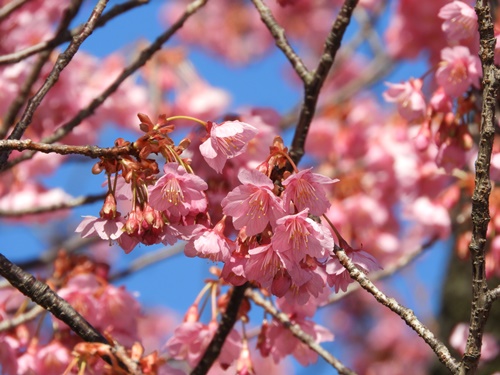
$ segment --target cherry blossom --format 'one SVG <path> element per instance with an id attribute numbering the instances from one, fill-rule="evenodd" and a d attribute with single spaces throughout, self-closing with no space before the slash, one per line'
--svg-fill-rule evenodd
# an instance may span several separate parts
<path id="1" fill-rule="evenodd" d="M 175 163 L 166 163 L 164 167 L 164 174 L 150 190 L 150 197 L 149 201 L 152 207 L 160 211 L 167 211 L 176 216 L 186 216 L 190 211 L 199 212 L 204 210 L 206 206 L 206 198 L 203 192 L 208 188 L 207 184 L 202 179 L 195 175 L 187 173 L 183 167 Z"/>
<path id="2" fill-rule="evenodd" d="M 319 216 L 323 215 L 329 207 L 330 203 L 326 195 L 324 186 L 338 182 L 338 179 L 334 179 L 318 174 L 312 172 L 312 168 L 310 168 L 299 172 L 290 176 L 281 183 L 285 186 L 285 190 L 282 196 L 284 202 L 287 209 L 293 203 L 298 211 L 302 211 L 307 208 L 312 215 Z"/>
<path id="3" fill-rule="evenodd" d="M 383 93 L 384 99 L 388 102 L 393 102 L 397 104 L 399 114 L 408 121 L 417 123 L 422 122 L 426 115 L 426 102 L 423 94 L 421 90 L 423 83 L 421 79 L 410 79 L 409 81 L 400 84 L 386 83 L 386 85 L 390 88 Z"/>
<path id="4" fill-rule="evenodd" d="M 249 141 L 257 134 L 258 130 L 253 126 L 243 122 L 237 121 L 226 121 L 220 124 L 209 121 L 207 124 L 207 130 L 209 133 L 209 138 L 200 145 L 200 151 L 205 160 L 213 169 L 219 173 L 221 172 L 227 160 L 237 156 L 244 152 Z"/>
<path id="5" fill-rule="evenodd" d="M 273 193 L 274 186 L 271 180 L 266 176 L 260 172 L 255 170 L 241 170 L 238 176 L 239 180 L 243 184 L 232 191 L 222 200 L 222 205 L 224 214 L 232 217 L 235 228 L 240 229 L 246 226 L 246 234 L 250 236 L 262 232 L 269 223 L 273 225 L 279 217 L 283 216 L 285 212 L 282 200 Z"/>
<path id="6" fill-rule="evenodd" d="M 450 42 L 457 42 L 461 40 L 473 37 L 477 37 L 478 31 L 477 16 L 473 8 L 463 1 L 454 0 L 441 8 L 438 14 L 439 17 L 443 19 L 442 29 Z"/>
<path id="7" fill-rule="evenodd" d="M 75 232 L 80 233 L 83 238 L 94 236 L 98 236 L 104 240 L 117 240 L 124 233 L 122 229 L 124 225 L 123 221 L 119 218 L 109 220 L 92 216 L 82 216 L 84 217 L 83 221 L 79 224 L 75 230 Z"/>
<path id="8" fill-rule="evenodd" d="M 441 53 L 441 57 L 442 61 L 436 73 L 436 80 L 443 88 L 446 93 L 453 97 L 457 97 L 463 94 L 472 86 L 479 87 L 479 82 L 482 72 L 480 61 L 478 56 L 472 55 L 467 47 L 460 46 L 449 48 L 444 48 Z"/>

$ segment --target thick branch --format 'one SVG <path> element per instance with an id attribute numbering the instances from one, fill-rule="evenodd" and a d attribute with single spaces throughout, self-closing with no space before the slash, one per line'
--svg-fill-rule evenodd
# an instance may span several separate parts
<path id="1" fill-rule="evenodd" d="M 233 288 L 230 299 L 227 305 L 225 313 L 223 314 L 217 330 L 200 361 L 196 367 L 192 370 L 191 375 L 206 375 L 219 355 L 223 345 L 227 337 L 233 328 L 236 322 L 239 308 L 244 298 L 245 292 L 249 285 L 246 283 L 241 286 L 237 286 Z"/>
<path id="2" fill-rule="evenodd" d="M 459 364 L 451 355 L 447 347 L 440 341 L 433 334 L 425 325 L 421 323 L 412 311 L 398 303 L 394 298 L 390 298 L 377 288 L 368 278 L 363 272 L 358 269 L 347 255 L 343 249 L 335 246 L 335 254 L 338 258 L 340 262 L 348 271 L 351 277 L 359 283 L 361 287 L 374 296 L 376 300 L 393 311 L 403 319 L 407 325 L 411 327 L 431 348 L 435 353 L 440 361 L 454 374 L 458 374 L 459 368 Z"/>
<path id="3" fill-rule="evenodd" d="M 488 289 L 485 270 L 485 249 L 488 224 L 490 220 L 489 207 L 489 198 L 491 190 L 491 185 L 489 173 L 490 163 L 495 131 L 495 105 L 498 92 L 500 72 L 494 65 L 494 57 L 495 43 L 494 30 L 489 7 L 487 1 L 478 0 L 475 9 L 478 17 L 480 40 L 480 55 L 483 72 L 483 92 L 482 96 L 483 102 L 481 114 L 481 128 L 478 155 L 475 166 L 476 167 L 475 186 L 472 198 L 472 238 L 469 247 L 472 265 L 472 294 L 470 328 L 465 351 L 461 365 L 461 374 L 475 374 L 479 362 L 484 329 L 489 313 L 491 305 L 487 300 L 486 295 Z"/>
<path id="4" fill-rule="evenodd" d="M 0 253 L 0 275 L 6 279 L 17 289 L 36 303 L 52 313 L 52 314 L 65 323 L 77 334 L 86 341 L 108 344 L 110 343 L 66 301 L 58 295 L 46 284 L 37 280 L 30 274 L 24 271 L 19 267 L 9 261 L 9 260 Z"/>
<path id="5" fill-rule="evenodd" d="M 72 41 L 64 52 L 60 54 L 52 70 L 44 83 L 34 96 L 28 102 L 27 107 L 19 122 L 15 126 L 8 139 L 20 139 L 32 121 L 35 112 L 48 92 L 56 83 L 62 71 L 69 63 L 83 42 L 92 32 L 96 23 L 103 11 L 107 3 L 107 0 L 100 0 L 93 10 L 91 15 L 82 31 L 78 36 L 74 37 Z M 4 165 L 10 155 L 10 151 L 4 151 L 0 153 L 0 168 Z M 82 0 L 75 1 L 75 6 L 78 10 Z"/>
<path id="6" fill-rule="evenodd" d="M 263 308 L 292 333 L 295 337 L 301 341 L 323 358 L 328 363 L 334 367 L 340 374 L 351 375 L 355 375 L 356 373 L 342 364 L 339 360 L 332 355 L 319 344 L 309 335 L 302 330 L 299 325 L 293 323 L 285 313 L 279 311 L 269 302 L 264 299 L 256 292 L 248 288 L 244 295 Z"/>
<path id="7" fill-rule="evenodd" d="M 304 86 L 304 101 L 301 109 L 297 126 L 290 151 L 290 155 L 295 164 L 298 164 L 304 154 L 305 143 L 311 122 L 314 116 L 319 95 L 324 82 L 332 66 L 341 44 L 342 39 L 349 23 L 353 12 L 359 0 L 345 0 L 326 40 L 324 50 L 316 69 L 311 80 Z"/>
<path id="8" fill-rule="evenodd" d="M 86 118 L 92 115 L 97 108 L 112 94 L 116 91 L 123 81 L 134 73 L 148 61 L 157 51 L 161 49 L 162 45 L 166 42 L 182 27 L 186 20 L 205 4 L 207 0 L 195 0 L 188 5 L 185 11 L 173 25 L 162 34 L 151 44 L 147 48 L 143 49 L 136 59 L 131 62 L 114 81 L 111 85 L 110 85 L 86 107 L 78 112 L 76 116 L 55 131 L 53 135 L 43 138 L 40 143 L 53 143 L 61 139 L 71 131 Z M 14 160 L 7 163 L 0 170 L 4 170 L 32 157 L 36 152 L 28 152 Z"/>

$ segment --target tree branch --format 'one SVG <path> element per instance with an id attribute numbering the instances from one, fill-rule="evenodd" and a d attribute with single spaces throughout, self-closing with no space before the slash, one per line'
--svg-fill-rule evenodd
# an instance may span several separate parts
<path id="1" fill-rule="evenodd" d="M 28 101 L 28 105 L 23 114 L 20 121 L 16 124 L 8 139 L 20 139 L 32 121 L 35 112 L 48 92 L 56 83 L 62 70 L 67 66 L 83 42 L 92 32 L 96 23 L 103 11 L 106 5 L 108 0 L 99 0 L 92 13 L 80 34 L 74 38 L 65 51 L 59 55 L 55 64 L 52 70 L 42 86 L 32 98 Z M 69 19 L 73 11 L 75 15 L 81 4 L 82 0 L 78 0 L 73 2 L 70 10 L 65 17 Z M 4 151 L 0 153 L 0 169 L 2 168 L 10 155 L 10 151 Z"/>
<path id="2" fill-rule="evenodd" d="M 297 126 L 295 132 L 290 151 L 290 155 L 295 164 L 298 164 L 304 154 L 304 148 L 306 139 L 312 119 L 313 119 L 319 94 L 326 78 L 332 66 L 346 29 L 350 22 L 351 17 L 358 0 L 345 0 L 326 40 L 324 50 L 317 67 L 314 72 L 312 79 L 304 85 L 304 101 L 301 109 Z"/>
<path id="3" fill-rule="evenodd" d="M 33 276 L 11 262 L 2 254 L 0 254 L 0 275 L 9 281 L 9 283 L 40 306 L 49 311 L 56 317 L 65 323 L 79 336 L 86 341 L 108 344 L 111 344 L 67 302 L 56 293 L 46 284 L 38 280 Z"/>
<path id="4" fill-rule="evenodd" d="M 117 90 L 121 83 L 141 67 L 152 57 L 154 53 L 161 49 L 162 45 L 167 41 L 182 27 L 186 20 L 205 4 L 207 0 L 195 0 L 187 6 L 185 11 L 173 25 L 162 34 L 156 38 L 154 42 L 144 49 L 132 63 L 127 66 L 111 85 L 110 85 L 86 107 L 78 112 L 76 116 L 56 130 L 53 135 L 43 138 L 40 143 L 53 143 L 61 139 L 81 123 L 82 120 L 92 115 L 97 108 L 113 93 Z M 3 168 L 0 167 L 0 171 L 11 167 L 31 158 L 36 153 L 33 151 L 26 153 L 15 159 L 4 164 Z"/>
<path id="5" fill-rule="evenodd" d="M 4 20 L 6 18 L 16 10 L 29 1 L 30 0 L 12 0 L 0 8 L 0 22 Z"/>
<path id="6" fill-rule="evenodd" d="M 489 205 L 489 198 L 491 190 L 491 183 L 489 174 L 490 162 L 495 132 L 495 108 L 500 82 L 500 73 L 494 64 L 494 53 L 496 41 L 494 35 L 494 30 L 488 1 L 478 0 L 475 7 L 478 18 L 480 41 L 480 56 L 483 72 L 483 85 L 480 133 L 478 154 L 475 166 L 476 170 L 474 192 L 472 198 L 472 238 L 469 246 L 472 266 L 472 292 L 470 328 L 465 351 L 461 364 L 461 374 L 475 374 L 480 359 L 483 333 L 491 306 L 486 297 L 488 289 L 485 268 L 485 249 L 488 224 L 490 220 Z"/>
<path id="7" fill-rule="evenodd" d="M 389 298 L 374 285 L 363 272 L 358 269 L 347 255 L 344 250 L 335 245 L 334 251 L 341 264 L 347 269 L 351 277 L 359 283 L 361 287 L 374 296 L 376 300 L 393 311 L 403 319 L 407 325 L 411 327 L 431 348 L 437 356 L 440 361 L 454 374 L 459 374 L 459 363 L 451 355 L 447 347 L 435 337 L 433 333 L 423 324 L 418 320 L 413 311 L 401 305 L 393 298 Z"/>
<path id="8" fill-rule="evenodd" d="M 264 299 L 255 291 L 249 288 L 245 291 L 245 296 L 261 307 L 270 314 L 293 334 L 298 339 L 308 346 L 312 350 L 322 357 L 325 361 L 331 365 L 342 375 L 355 375 L 356 373 L 347 367 L 315 341 L 314 338 L 309 335 L 302 330 L 299 325 L 293 323 L 285 313 L 279 311 L 269 302 Z"/>
<path id="9" fill-rule="evenodd" d="M 225 313 L 223 314 L 217 330 L 201 359 L 197 366 L 192 370 L 191 375 L 206 375 L 219 355 L 223 345 L 227 337 L 233 328 L 236 321 L 240 305 L 244 298 L 246 289 L 250 286 L 246 283 L 242 285 L 233 287 L 229 302 L 228 302 Z"/>
<path id="10" fill-rule="evenodd" d="M 263 1 L 259 0 L 252 0 L 256 8 L 260 15 L 263 22 L 269 30 L 275 40 L 277 46 L 284 54 L 290 62 L 295 71 L 305 84 L 311 81 L 312 77 L 311 74 L 299 56 L 295 52 L 289 43 L 285 35 L 285 30 L 278 24 L 271 11 Z"/>

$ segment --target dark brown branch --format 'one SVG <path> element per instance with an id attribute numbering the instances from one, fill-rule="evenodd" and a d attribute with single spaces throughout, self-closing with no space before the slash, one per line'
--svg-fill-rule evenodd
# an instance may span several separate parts
<path id="1" fill-rule="evenodd" d="M 230 299 L 227 305 L 225 313 L 223 314 L 217 330 L 201 359 L 197 366 L 192 370 L 191 375 L 206 375 L 219 355 L 223 345 L 227 337 L 233 328 L 237 319 L 239 308 L 244 298 L 245 292 L 249 286 L 246 282 L 245 285 L 233 287 Z"/>
<path id="2" fill-rule="evenodd" d="M 83 42 L 92 32 L 96 23 L 103 11 L 107 3 L 107 0 L 99 0 L 92 13 L 80 34 L 74 38 L 65 51 L 59 55 L 57 60 L 53 68 L 45 82 L 33 97 L 28 101 L 28 105 L 23 114 L 20 121 L 16 124 L 8 139 L 20 139 L 32 121 L 35 112 L 50 89 L 54 86 L 58 79 L 60 74 L 69 63 Z M 0 168 L 2 168 L 10 155 L 10 151 L 4 151 L 0 153 Z M 78 0 L 71 4 L 78 10 L 82 0 Z M 73 10 L 69 10 L 64 18 L 69 18 Z"/>
<path id="3" fill-rule="evenodd" d="M 267 27 L 275 40 L 276 45 L 284 54 L 290 62 L 295 71 L 305 84 L 306 84 L 312 79 L 311 74 L 299 56 L 295 52 L 289 43 L 285 35 L 285 31 L 277 22 L 273 16 L 270 9 L 267 6 L 262 0 L 252 0 L 261 17 L 262 21 Z"/>
<path id="4" fill-rule="evenodd" d="M 315 113 L 317 101 L 323 84 L 332 66 L 346 29 L 350 22 L 351 17 L 358 0 L 345 0 L 326 40 L 323 53 L 311 79 L 305 84 L 304 91 L 304 101 L 301 109 L 297 126 L 295 132 L 290 151 L 290 155 L 295 164 L 298 164 L 304 154 L 304 148 L 306 139 L 310 125 Z"/>
<path id="5" fill-rule="evenodd" d="M 320 344 L 316 343 L 315 339 L 302 330 L 299 325 L 293 323 L 285 313 L 279 311 L 269 302 L 260 296 L 257 292 L 249 289 L 245 293 L 246 297 L 250 299 L 263 308 L 292 333 L 297 338 L 318 354 L 337 370 L 339 374 L 351 375 L 355 375 L 356 373 L 347 367 L 341 362 L 327 351 Z"/>
<path id="6" fill-rule="evenodd" d="M 438 357 L 439 361 L 445 365 L 453 374 L 459 374 L 459 363 L 451 355 L 447 347 L 435 337 L 433 333 L 422 323 L 418 320 L 413 311 L 398 303 L 394 298 L 390 298 L 377 288 L 362 271 L 360 271 L 347 255 L 344 250 L 335 245 L 334 251 L 341 264 L 347 269 L 352 279 L 356 280 L 361 286 L 364 289 L 374 296 L 376 300 L 394 312 L 425 341 Z"/>
<path id="7" fill-rule="evenodd" d="M 148 61 L 157 51 L 161 49 L 162 45 L 166 42 L 182 27 L 186 20 L 205 4 L 207 0 L 195 0 L 188 5 L 185 11 L 173 25 L 162 34 L 151 44 L 147 48 L 143 49 L 137 58 L 129 65 L 121 73 L 110 86 L 109 86 L 85 108 L 78 112 L 76 116 L 55 131 L 53 135 L 43 138 L 40 143 L 53 143 L 61 139 L 71 131 L 86 118 L 92 115 L 97 108 L 113 93 L 115 92 L 123 81 L 134 73 Z M 0 170 L 4 170 L 32 157 L 36 152 L 27 152 L 19 157 L 6 163 Z"/>
<path id="8" fill-rule="evenodd" d="M 495 118 L 495 106 L 500 84 L 500 73 L 494 64 L 494 54 L 496 41 L 494 35 L 494 29 L 489 6 L 487 1 L 478 0 L 475 9 L 478 17 L 480 40 L 480 56 L 483 72 L 483 90 L 482 97 L 483 103 L 481 113 L 481 127 L 478 154 L 475 166 L 476 171 L 474 192 L 472 198 L 472 238 L 469 247 L 472 265 L 472 292 L 470 328 L 465 351 L 461 364 L 461 374 L 475 374 L 480 358 L 484 328 L 490 311 L 491 305 L 486 297 L 488 289 L 485 268 L 485 248 L 487 236 L 487 228 L 490 220 L 489 205 L 489 198 L 491 190 L 491 183 L 489 173 L 491 157 L 496 125 Z"/>
<path id="9" fill-rule="evenodd" d="M 108 344 L 110 343 L 66 301 L 58 295 L 46 284 L 38 280 L 30 274 L 24 271 L 19 267 L 12 263 L 4 256 L 0 253 L 0 275 L 6 279 L 17 289 L 36 303 L 52 313 L 56 317 L 65 323 L 79 336 L 86 341 Z"/>

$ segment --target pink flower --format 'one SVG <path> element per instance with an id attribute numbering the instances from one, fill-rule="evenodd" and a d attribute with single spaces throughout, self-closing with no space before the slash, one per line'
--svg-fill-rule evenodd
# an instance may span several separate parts
<path id="1" fill-rule="evenodd" d="M 200 212 L 206 208 L 206 198 L 203 191 L 208 189 L 208 185 L 199 177 L 195 175 L 187 173 L 183 167 L 175 163 L 166 163 L 164 167 L 165 175 L 162 176 L 150 190 L 150 197 L 149 202 L 152 207 L 159 211 L 167 211 L 175 216 L 187 216 L 191 211 Z"/>
<path id="2" fill-rule="evenodd" d="M 463 39 L 467 39 L 476 36 L 478 32 L 477 16 L 473 8 L 464 2 L 455 0 L 447 4 L 441 8 L 438 14 L 438 17 L 444 20 L 442 27 L 443 32 L 446 34 L 447 38 L 450 42 L 457 42 Z"/>
<path id="3" fill-rule="evenodd" d="M 337 293 L 339 290 L 346 291 L 349 284 L 353 281 L 348 271 L 342 265 L 336 257 L 332 257 L 326 264 L 326 271 L 328 275 L 328 284 L 334 288 Z M 381 269 L 381 268 L 375 258 L 367 252 L 357 249 L 352 249 L 344 242 L 343 247 L 347 254 L 351 259 L 352 262 L 361 270 L 366 273 L 376 270 Z"/>
<path id="4" fill-rule="evenodd" d="M 224 218 L 218 223 L 217 223 L 213 229 L 204 228 L 198 231 L 198 233 L 187 242 L 184 249 L 185 255 L 189 257 L 193 257 L 197 256 L 201 258 L 208 258 L 214 261 L 221 261 L 225 262 L 229 260 L 234 249 L 234 242 L 228 239 L 224 234 Z"/>
<path id="5" fill-rule="evenodd" d="M 285 190 L 282 197 L 287 209 L 292 201 L 299 212 L 307 208 L 312 215 L 319 216 L 323 215 L 328 209 L 330 207 L 330 203 L 325 193 L 324 185 L 331 184 L 338 182 L 338 179 L 334 179 L 318 174 L 311 172 L 312 168 L 298 172 L 288 177 L 283 183 Z"/>
<path id="6" fill-rule="evenodd" d="M 236 229 L 240 229 L 246 226 L 246 234 L 250 236 L 261 233 L 270 222 L 273 226 L 277 219 L 285 213 L 281 199 L 273 193 L 274 185 L 270 179 L 262 173 L 256 170 L 247 171 L 249 170 L 242 169 L 237 177 L 243 185 L 239 186 L 230 192 L 222 201 L 223 213 L 233 218 L 233 223 Z"/>
<path id="7" fill-rule="evenodd" d="M 227 160 L 236 157 L 244 152 L 249 141 L 254 138 L 258 131 L 256 128 L 246 123 L 238 121 L 228 121 L 218 124 L 208 121 L 207 126 L 210 137 L 205 142 L 200 145 L 200 151 L 208 165 L 220 174 Z"/>
<path id="8" fill-rule="evenodd" d="M 409 81 L 397 84 L 389 83 L 385 83 L 389 88 L 383 94 L 384 99 L 388 102 L 392 102 L 397 104 L 398 111 L 401 116 L 408 121 L 413 122 L 419 122 L 423 121 L 426 115 L 426 104 L 424 96 L 421 90 L 422 86 L 422 80 L 418 79 L 410 79 Z"/>
<path id="9" fill-rule="evenodd" d="M 333 250 L 334 242 L 330 232 L 325 228 L 308 217 L 308 209 L 305 209 L 297 214 L 285 216 L 276 221 L 276 227 L 274 230 L 274 235 L 271 240 L 273 247 L 281 253 L 286 253 L 297 263 L 301 261 L 308 255 L 312 257 L 321 258 Z"/>
<path id="10" fill-rule="evenodd" d="M 59 373 L 63 374 L 72 360 L 72 356 L 68 348 L 58 341 L 54 341 L 49 344 L 40 348 L 36 353 L 35 364 L 35 372 L 39 374 L 54 374 Z"/>
<path id="11" fill-rule="evenodd" d="M 248 280 L 258 282 L 262 288 L 271 288 L 275 276 L 282 267 L 284 266 L 280 258 L 277 253 L 273 248 L 271 244 L 260 246 L 248 250 L 249 257 L 244 266 L 245 274 Z"/>
<path id="12" fill-rule="evenodd" d="M 118 218 L 112 219 L 114 220 L 109 220 L 92 216 L 83 216 L 83 220 L 78 226 L 75 230 L 75 232 L 80 233 L 83 238 L 94 236 L 98 236 L 104 240 L 116 240 L 124 233 L 122 229 L 125 224 Z"/>
<path id="13" fill-rule="evenodd" d="M 166 346 L 171 356 L 178 360 L 186 360 L 190 367 L 196 366 L 212 338 L 218 326 L 217 322 L 211 322 L 207 325 L 197 321 L 193 322 L 187 321 L 181 324 L 174 332 L 174 336 L 168 340 Z M 221 366 L 228 366 L 239 356 L 241 345 L 241 339 L 239 333 L 233 329 L 230 333 L 222 348 L 222 350 L 218 360 Z"/>
<path id="14" fill-rule="evenodd" d="M 194 117 L 203 119 L 219 117 L 227 108 L 230 102 L 230 96 L 225 90 L 211 86 L 196 77 L 187 77 L 187 81 L 191 81 L 188 86 L 179 90 L 175 103 L 175 113 L 188 113 Z"/>
<path id="15" fill-rule="evenodd" d="M 429 238 L 436 236 L 443 239 L 447 238 L 450 234 L 451 228 L 451 224 L 450 215 L 447 208 L 438 202 L 433 202 L 428 197 L 422 196 L 415 200 L 412 204 L 407 207 L 405 211 L 405 216 L 413 220 L 422 225 L 424 231 Z"/>
<path id="16" fill-rule="evenodd" d="M 441 57 L 442 61 L 436 73 L 436 79 L 439 85 L 443 87 L 444 91 L 450 96 L 457 97 L 465 93 L 472 85 L 479 88 L 479 80 L 482 74 L 481 64 L 478 56 L 471 55 L 470 51 L 467 47 L 461 46 L 457 46 L 452 48 L 444 48 L 441 52 Z"/>

